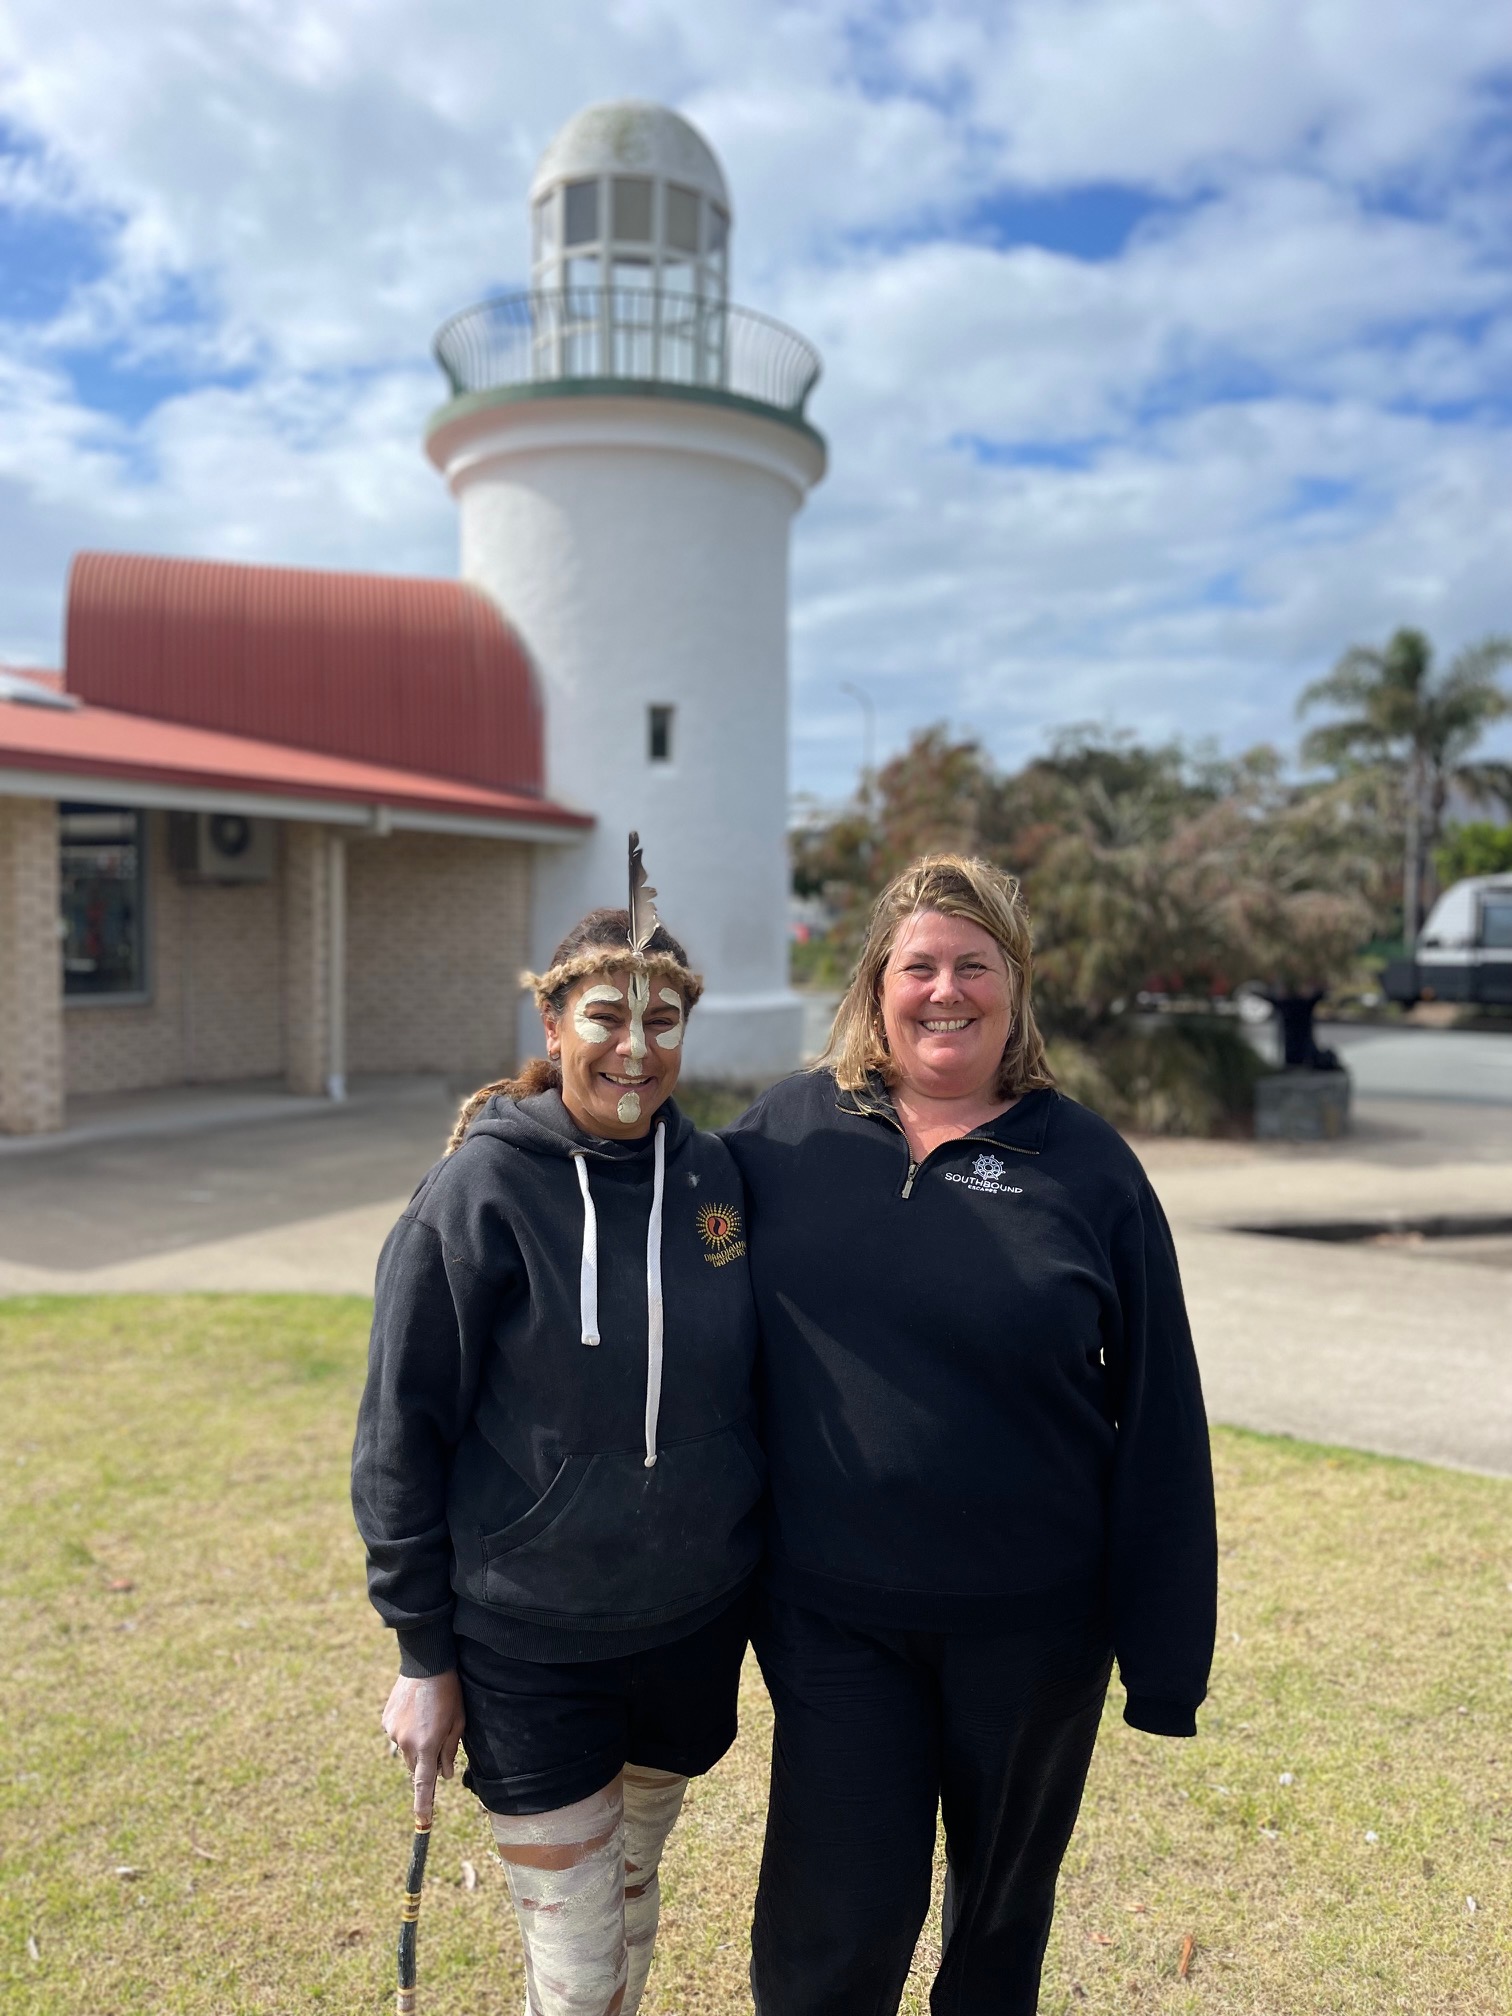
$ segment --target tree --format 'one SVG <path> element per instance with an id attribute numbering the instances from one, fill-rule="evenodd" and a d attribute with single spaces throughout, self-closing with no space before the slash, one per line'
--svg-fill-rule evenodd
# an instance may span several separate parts
<path id="1" fill-rule="evenodd" d="M 793 885 L 798 895 L 823 895 L 836 914 L 842 948 L 851 954 L 858 947 L 871 901 L 890 878 L 918 855 L 932 850 L 1001 855 L 996 845 L 1001 784 L 976 741 L 953 739 L 944 723 L 915 731 L 906 750 L 884 765 L 873 780 L 865 776 L 852 800 L 831 820 L 808 825 L 792 835 Z"/>
<path id="2" fill-rule="evenodd" d="M 1340 773 L 1371 767 L 1385 770 L 1393 778 L 1400 803 L 1402 863 L 1402 934 L 1410 946 L 1420 928 L 1425 861 L 1442 832 L 1444 807 L 1452 784 L 1476 799 L 1496 799 L 1512 807 L 1512 764 L 1466 760 L 1490 724 L 1512 711 L 1512 702 L 1499 684 L 1500 667 L 1512 660 L 1512 640 L 1493 637 L 1462 650 L 1443 673 L 1435 673 L 1429 640 L 1416 629 L 1400 628 L 1382 649 L 1353 645 L 1329 673 L 1306 688 L 1298 701 L 1299 714 L 1321 704 L 1343 710 L 1342 717 L 1312 729 L 1302 743 L 1303 760 L 1328 765 Z"/>
<path id="3" fill-rule="evenodd" d="M 1011 843 L 1009 864 L 1023 873 L 1035 922 L 1037 983 L 1046 1026 L 1079 1040 L 1095 1042 L 1150 988 L 1181 992 L 1223 987 L 1225 938 L 1220 922 L 1227 868 L 1227 835 L 1214 826 L 1214 811 L 1223 801 L 1221 784 L 1197 771 L 1177 744 L 1156 748 L 1078 728 L 1056 739 L 1051 753 L 1004 783 L 1006 797 L 1032 809 L 1033 850 Z"/>
<path id="4" fill-rule="evenodd" d="M 1037 960 L 1052 1023 L 1094 1040 L 1099 1026 L 1117 1019 L 1141 990 L 1222 996 L 1242 982 L 1261 982 L 1274 1000 L 1322 995 L 1351 971 L 1371 926 L 1368 837 L 1337 797 L 1285 782 L 1275 751 L 1259 747 L 1232 763 L 1169 763 L 1126 772 L 1124 790 L 1110 789 L 1105 773 L 1084 773 L 1063 804 L 1061 829 L 1029 881 L 1042 951 Z"/>
<path id="5" fill-rule="evenodd" d="M 1435 865 L 1441 888 L 1468 877 L 1512 873 L 1512 825 L 1497 825 L 1490 821 L 1474 821 L 1448 827 L 1444 841 L 1435 855 Z"/>
<path id="6" fill-rule="evenodd" d="M 924 850 L 946 848 L 983 855 L 1022 878 L 1034 922 L 1037 1011 L 1070 1089 L 1119 1121 L 1187 1132 L 1236 1123 L 1260 1063 L 1234 1023 L 1200 1013 L 1141 1017 L 1135 1011 L 1141 993 L 1207 998 L 1257 980 L 1279 1001 L 1317 995 L 1350 972 L 1374 921 L 1371 893 L 1379 878 L 1379 822 L 1371 815 L 1375 796 L 1360 782 L 1304 787 L 1286 782 L 1277 752 L 1261 747 L 1231 762 L 1175 743 L 1154 746 L 1082 726 L 1061 732 L 1047 754 L 1004 777 L 977 745 L 936 724 L 881 770 L 871 805 L 862 792 L 833 820 L 795 835 L 795 884 L 802 893 L 824 892 L 838 919 L 830 945 L 838 960 L 853 958 L 872 896 L 892 874 Z"/>

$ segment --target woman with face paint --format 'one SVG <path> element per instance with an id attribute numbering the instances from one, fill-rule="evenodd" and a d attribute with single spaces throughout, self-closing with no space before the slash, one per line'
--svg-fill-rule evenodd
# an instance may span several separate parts
<path id="1" fill-rule="evenodd" d="M 368 1553 L 371 1600 L 397 1635 L 401 1669 L 382 1719 L 413 1775 L 416 1818 L 428 1819 L 436 1784 L 465 1747 L 465 1782 L 487 1809 L 523 1940 L 530 2016 L 633 2016 L 646 1982 L 658 1918 L 658 1863 L 690 1778 L 710 1769 L 735 1740 L 737 1680 L 746 1642 L 745 1590 L 759 1555 L 763 1462 L 750 1423 L 755 1333 L 738 1174 L 723 1143 L 694 1129 L 673 1103 L 685 1026 L 702 985 L 637 884 L 638 846 L 632 854 L 632 909 L 594 911 L 566 937 L 544 975 L 527 976 L 542 1014 L 547 1057 L 466 1101 L 445 1156 L 422 1182 L 379 1261 L 371 1354 L 354 1455 L 352 1500 Z"/>

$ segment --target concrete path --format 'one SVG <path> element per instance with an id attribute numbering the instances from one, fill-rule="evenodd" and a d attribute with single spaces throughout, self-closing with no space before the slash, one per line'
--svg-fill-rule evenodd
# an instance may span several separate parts
<path id="1" fill-rule="evenodd" d="M 122 1101 L 112 1101 L 103 1118 L 70 1114 L 72 1141 L 0 1157 L 0 1295 L 115 1291 L 172 1292 L 195 1290 L 370 1293 L 378 1248 L 417 1182 L 442 1150 L 459 1098 L 440 1078 L 415 1078 L 360 1085 L 345 1106 L 291 1100 L 280 1113 L 245 1086 L 162 1096 L 140 1100 L 141 1133 L 122 1131 Z"/>
<path id="2" fill-rule="evenodd" d="M 1512 1239 L 1338 1246 L 1235 1230 L 1290 1219 L 1407 1218 L 1438 1213 L 1512 1214 L 1512 1113 L 1493 1104 L 1364 1098 L 1350 1139 L 1312 1147 L 1154 1141 L 1137 1143 L 1174 1226 L 1212 1417 L 1220 1421 L 1512 1475 Z M 437 1079 L 369 1085 L 345 1107 L 261 1115 L 257 1126 L 227 1118 L 252 1096 L 247 1087 L 201 1097 L 199 1126 L 181 1101 L 167 1129 L 133 1139 L 120 1128 L 68 1145 L 0 1157 L 0 1295 L 118 1291 L 279 1291 L 369 1294 L 380 1242 L 448 1132 L 456 1095 Z"/>

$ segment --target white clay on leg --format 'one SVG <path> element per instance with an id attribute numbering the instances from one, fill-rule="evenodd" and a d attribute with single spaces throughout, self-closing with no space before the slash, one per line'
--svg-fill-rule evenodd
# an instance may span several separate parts
<path id="1" fill-rule="evenodd" d="M 620 1783 L 618 1779 L 590 1797 L 549 1813 L 527 1816 L 490 1815 L 493 1833 L 525 1947 L 528 2016 L 618 2016 L 625 2005 L 627 1967 L 625 1917 L 626 1832 Z"/>
<path id="2" fill-rule="evenodd" d="M 649 1975 L 659 1918 L 659 1866 L 663 1848 L 681 1809 L 688 1782 L 686 1777 L 628 1764 L 622 1774 L 625 1848 L 625 1886 L 624 1921 L 628 1960 L 628 1976 L 622 2016 L 635 2016 Z"/>

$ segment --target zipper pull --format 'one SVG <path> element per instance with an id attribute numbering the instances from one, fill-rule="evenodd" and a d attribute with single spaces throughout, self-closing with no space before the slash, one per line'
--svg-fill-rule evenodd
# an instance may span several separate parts
<path id="1" fill-rule="evenodd" d="M 901 1192 L 901 1198 L 905 1200 L 910 1197 L 913 1186 L 918 1170 L 918 1164 L 910 1160 L 904 1185 Z"/>

